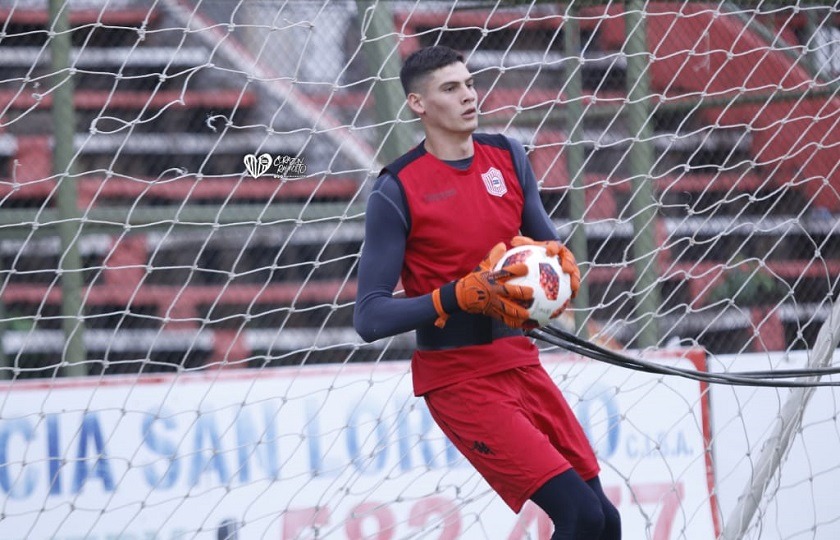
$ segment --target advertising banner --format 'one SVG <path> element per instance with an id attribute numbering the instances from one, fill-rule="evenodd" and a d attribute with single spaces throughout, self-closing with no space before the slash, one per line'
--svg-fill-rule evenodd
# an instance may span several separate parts
<path id="1" fill-rule="evenodd" d="M 421 399 L 412 396 L 408 362 L 384 363 L 85 379 L 7 384 L 0 409 L 0 496 L 3 500 L 0 538 L 9 539 L 282 538 L 396 539 L 401 538 L 549 538 L 552 524 L 531 502 L 517 516 L 502 502 L 440 432 Z M 707 410 L 699 382 L 633 372 L 566 355 L 546 355 L 542 361 L 578 415 L 602 461 L 602 484 L 621 511 L 625 538 L 713 538 L 715 534 L 714 501 L 710 496 L 711 463 L 709 459 Z M 672 364 L 695 368 L 691 361 L 674 359 Z"/>

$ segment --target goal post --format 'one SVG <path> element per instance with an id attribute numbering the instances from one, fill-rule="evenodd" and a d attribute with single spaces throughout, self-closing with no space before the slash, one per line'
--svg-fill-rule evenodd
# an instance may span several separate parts
<path id="1" fill-rule="evenodd" d="M 829 2 L 610 2 L 342 0 L 235 2 L 216 0 L 0 0 L 0 536 L 38 537 L 361 538 L 549 538 L 551 522 L 534 506 L 512 514 L 437 430 L 421 400 L 411 395 L 408 361 L 416 343 L 412 333 L 364 344 L 352 327 L 366 198 L 382 166 L 422 138 L 419 122 L 406 112 L 397 73 L 402 59 L 421 46 L 445 44 L 463 52 L 479 93 L 480 131 L 503 133 L 523 144 L 539 181 L 540 197 L 557 231 L 581 262 L 583 292 L 557 324 L 597 343 L 674 366 L 716 371 L 832 366 L 837 360 L 840 277 L 840 10 Z M 542 360 L 580 418 L 601 460 L 605 487 L 622 512 L 625 539 L 840 537 L 840 511 L 829 503 L 840 476 L 836 389 L 734 388 L 636 372 L 583 359 L 543 345 Z"/>
<path id="2" fill-rule="evenodd" d="M 794 388 L 781 408 L 779 416 L 756 463 L 755 470 L 731 514 L 720 538 L 724 540 L 742 538 L 751 525 L 755 512 L 759 509 L 769 484 L 777 474 L 787 456 L 795 434 L 801 430 L 804 413 L 815 390 L 815 388 Z M 809 368 L 824 368 L 833 364 L 840 339 L 840 302 L 835 301 L 827 320 L 823 323 L 817 336 L 815 346 L 807 362 Z"/>

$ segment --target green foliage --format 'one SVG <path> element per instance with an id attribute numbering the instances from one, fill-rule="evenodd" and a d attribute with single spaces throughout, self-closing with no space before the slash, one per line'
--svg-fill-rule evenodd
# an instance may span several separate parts
<path id="1" fill-rule="evenodd" d="M 765 267 L 761 266 L 757 260 L 745 260 L 739 256 L 731 267 L 724 275 L 722 282 L 718 283 L 709 295 L 709 303 L 714 303 L 729 299 L 738 306 L 752 306 L 769 304 L 777 302 L 782 296 L 782 289 L 779 283 L 769 272 Z"/>

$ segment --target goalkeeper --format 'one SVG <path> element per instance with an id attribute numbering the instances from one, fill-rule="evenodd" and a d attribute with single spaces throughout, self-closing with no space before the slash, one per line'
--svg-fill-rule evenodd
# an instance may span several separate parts
<path id="1" fill-rule="evenodd" d="M 572 276 L 573 295 L 578 289 L 580 277 L 573 255 L 556 240 L 556 232 L 540 201 L 535 177 L 522 146 L 502 135 L 474 134 L 478 123 L 477 94 L 462 55 L 445 46 L 424 47 L 407 58 L 400 75 L 409 108 L 420 118 L 426 136 L 423 142 L 383 169 L 367 202 L 365 241 L 359 265 L 359 286 L 354 318 L 355 330 L 368 342 L 416 329 L 417 345 L 411 364 L 414 392 L 425 399 L 432 416 L 451 441 L 516 513 L 529 498 L 548 514 L 556 527 L 552 539 L 614 540 L 620 538 L 620 516 L 600 487 L 598 462 L 582 428 L 561 393 L 539 362 L 537 349 L 521 330 L 527 326 L 528 312 L 518 301 L 530 298 L 532 290 L 506 283 L 512 277 L 526 272 L 523 264 L 492 271 L 509 241 L 513 245 L 541 243 L 560 258 L 564 270 Z M 392 296 L 400 278 L 406 298 Z"/>

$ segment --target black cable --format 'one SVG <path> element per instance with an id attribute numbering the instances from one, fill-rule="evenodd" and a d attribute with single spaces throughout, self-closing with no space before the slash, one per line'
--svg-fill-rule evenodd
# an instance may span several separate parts
<path id="1" fill-rule="evenodd" d="M 555 327 L 544 328 L 556 339 L 546 341 L 568 349 L 568 344 L 574 352 L 602 361 L 607 361 L 612 364 L 647 372 L 681 376 L 692 379 L 713 383 L 750 386 L 787 387 L 840 386 L 840 382 L 802 381 L 767 381 L 758 376 L 766 372 L 709 373 L 666 366 L 628 357 L 601 347 Z M 821 369 L 787 370 L 775 370 L 770 378 L 802 377 L 803 375 L 812 376 L 838 372 L 837 368 Z"/>
<path id="2" fill-rule="evenodd" d="M 712 373 L 663 365 L 624 355 L 600 346 L 554 326 L 549 325 L 529 332 L 530 336 L 577 354 L 610 364 L 654 374 L 671 375 L 709 383 L 741 386 L 780 387 L 794 388 L 801 387 L 819 387 L 840 386 L 840 381 L 786 381 L 778 379 L 812 377 L 840 373 L 840 367 L 738 372 L 734 373 Z"/>

